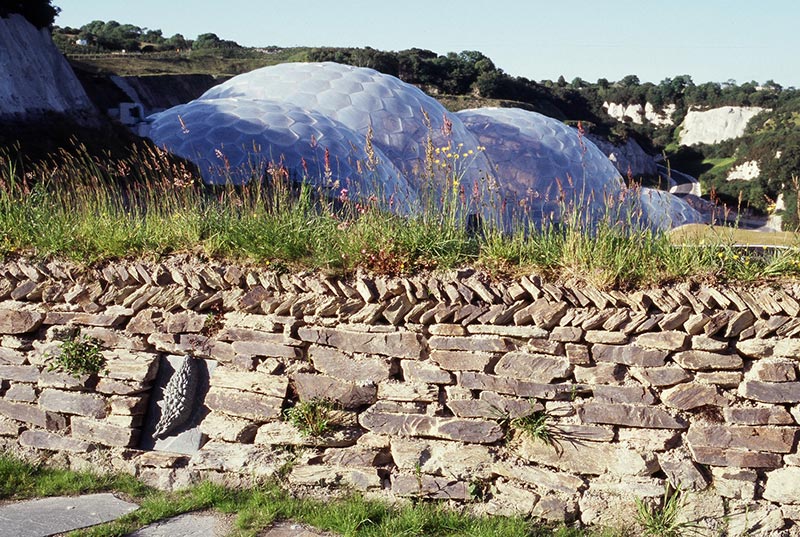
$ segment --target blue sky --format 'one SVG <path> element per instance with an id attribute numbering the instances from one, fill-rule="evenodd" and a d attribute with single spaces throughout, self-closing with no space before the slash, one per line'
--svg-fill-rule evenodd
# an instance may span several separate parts
<path id="1" fill-rule="evenodd" d="M 443 52 L 479 49 L 507 73 L 537 80 L 580 77 L 591 82 L 603 77 L 613 81 L 634 73 L 643 81 L 658 82 L 667 77 L 689 73 L 696 83 L 734 79 L 738 82 L 774 80 L 784 86 L 800 87 L 800 3 L 796 0 L 558 0 L 543 2 L 536 0 L 460 0 L 403 0 L 396 2 L 353 0 L 214 0 L 52 0 L 63 10 L 55 24 L 78 27 L 92 20 L 114 20 L 143 27 L 162 29 L 166 37 L 179 32 L 189 39 L 207 31 L 248 46 L 370 46 L 391 51 L 415 47 Z"/>

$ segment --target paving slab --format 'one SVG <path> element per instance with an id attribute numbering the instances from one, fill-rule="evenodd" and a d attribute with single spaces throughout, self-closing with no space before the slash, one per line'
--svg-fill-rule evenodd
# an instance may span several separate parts
<path id="1" fill-rule="evenodd" d="M 17 502 L 0 506 L 0 536 L 5 537 L 46 537 L 111 521 L 138 509 L 138 505 L 121 500 L 109 493 L 87 495 L 70 497 L 55 497 Z"/>
<path id="2" fill-rule="evenodd" d="M 127 537 L 224 537 L 230 533 L 230 524 L 222 517 L 207 513 L 188 513 L 160 521 L 142 528 L 132 533 Z"/>
<path id="3" fill-rule="evenodd" d="M 265 530 L 258 534 L 258 537 L 337 537 L 337 534 L 322 531 L 307 525 L 289 521 L 282 521 L 274 524 Z"/>

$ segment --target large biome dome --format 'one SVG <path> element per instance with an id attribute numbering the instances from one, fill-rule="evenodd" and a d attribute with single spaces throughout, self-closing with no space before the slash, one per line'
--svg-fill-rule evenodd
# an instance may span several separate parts
<path id="1" fill-rule="evenodd" d="M 352 129 L 364 138 L 372 127 L 373 141 L 406 176 L 410 183 L 418 187 L 422 186 L 426 155 L 426 145 L 429 134 L 436 148 L 451 145 L 475 149 L 478 143 L 457 117 L 446 110 L 440 103 L 417 88 L 396 78 L 371 69 L 348 66 L 330 62 L 317 63 L 289 63 L 261 68 L 235 77 L 210 89 L 201 96 L 200 100 L 227 98 L 270 100 L 287 103 L 328 116 Z M 485 181 L 491 174 L 489 163 L 482 155 L 477 155 L 463 178 L 470 181 Z"/>

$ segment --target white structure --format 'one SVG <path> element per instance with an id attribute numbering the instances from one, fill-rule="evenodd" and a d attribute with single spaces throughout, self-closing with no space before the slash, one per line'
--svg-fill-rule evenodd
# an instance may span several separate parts
<path id="1" fill-rule="evenodd" d="M 148 136 L 159 146 L 196 163 L 200 169 L 205 182 L 212 184 L 241 184 L 262 176 L 268 167 L 284 167 L 293 179 L 303 179 L 329 190 L 332 196 L 339 196 L 344 188 L 352 197 L 378 195 L 386 202 L 392 195 L 399 206 L 416 203 L 416 192 L 386 156 L 378 148 L 371 159 L 365 149 L 365 140 L 347 127 L 315 111 L 304 110 L 289 103 L 229 98 L 206 100 L 197 100 L 153 115 Z"/>
<path id="2" fill-rule="evenodd" d="M 381 149 L 397 168 L 404 172 L 411 183 L 419 186 L 424 164 L 427 138 L 430 134 L 436 147 L 461 144 L 472 149 L 477 148 L 477 142 L 456 117 L 450 113 L 437 101 L 416 87 L 374 70 L 326 62 L 322 63 L 290 63 L 262 68 L 235 77 L 209 90 L 201 96 L 199 100 L 206 100 L 230 97 L 279 101 L 322 114 L 343 124 L 364 138 L 372 126 L 375 146 Z M 471 181 L 484 181 L 491 172 L 488 161 L 479 155 L 465 179 Z"/>
<path id="3" fill-rule="evenodd" d="M 421 210 L 421 200 L 438 202 L 442 193 L 454 193 L 463 204 L 457 207 L 462 214 L 478 213 L 484 220 L 509 224 L 512 218 L 522 218 L 527 226 L 563 221 L 565 210 L 591 228 L 599 219 L 631 221 L 631 214 L 645 215 L 643 225 L 661 229 L 671 222 L 692 220 L 692 211 L 664 192 L 639 201 L 639 194 L 625 191 L 622 178 L 610 160 L 585 135 L 555 119 L 524 110 L 488 108 L 451 113 L 417 88 L 374 70 L 327 63 L 308 64 L 292 63 L 263 68 L 236 77 L 207 91 L 199 99 L 151 116 L 148 136 L 158 145 L 197 164 L 208 184 L 241 183 L 263 177 L 266 167 L 282 167 L 295 179 L 304 179 L 324 189 L 328 196 L 337 197 L 346 188 L 351 199 L 375 196 L 384 203 L 392 198 L 394 211 L 409 212 Z"/>

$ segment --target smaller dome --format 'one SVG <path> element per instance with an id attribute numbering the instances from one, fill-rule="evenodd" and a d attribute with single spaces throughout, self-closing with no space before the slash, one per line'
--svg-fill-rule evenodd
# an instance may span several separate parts
<path id="1" fill-rule="evenodd" d="M 636 202 L 641 211 L 634 209 L 633 215 L 641 215 L 641 223 L 653 231 L 665 231 L 686 224 L 705 222 L 703 216 L 683 199 L 666 191 L 646 187 L 642 187 L 638 189 Z"/>
<path id="2" fill-rule="evenodd" d="M 560 221 L 564 207 L 577 210 L 587 225 L 596 222 L 606 211 L 623 190 L 622 178 L 608 158 L 590 141 L 576 130 L 555 119 L 534 112 L 511 108 L 480 108 L 460 111 L 456 114 L 478 140 L 492 164 L 502 193 L 511 212 L 506 217 L 521 217 L 538 225 L 550 221 Z"/>

